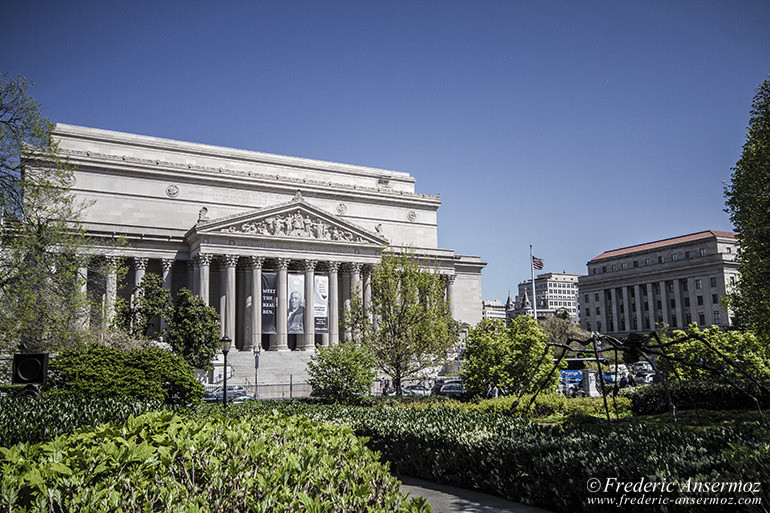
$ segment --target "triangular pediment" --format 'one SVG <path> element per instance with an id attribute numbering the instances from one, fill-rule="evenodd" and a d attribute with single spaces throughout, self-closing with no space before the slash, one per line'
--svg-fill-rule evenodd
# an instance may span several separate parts
<path id="1" fill-rule="evenodd" d="M 200 235 L 238 235 L 258 237 L 289 239 L 298 239 L 355 244 L 366 244 L 387 245 L 388 241 L 383 236 L 369 231 L 308 203 L 299 194 L 290 202 L 215 219 L 201 219 L 192 231 Z"/>

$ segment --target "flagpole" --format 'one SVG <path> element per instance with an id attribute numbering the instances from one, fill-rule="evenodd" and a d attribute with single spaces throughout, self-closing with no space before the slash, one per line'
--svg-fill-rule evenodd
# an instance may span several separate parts
<path id="1" fill-rule="evenodd" d="M 535 285 L 534 270 L 534 262 L 533 249 L 530 243 L 530 257 L 531 279 L 533 295 L 533 308 L 534 318 L 537 322 L 537 302 Z"/>

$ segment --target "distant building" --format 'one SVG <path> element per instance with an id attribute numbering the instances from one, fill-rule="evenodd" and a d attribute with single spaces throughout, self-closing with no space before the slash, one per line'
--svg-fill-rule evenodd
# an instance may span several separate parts
<path id="1" fill-rule="evenodd" d="M 582 275 L 563 273 L 547 273 L 538 275 L 535 279 L 535 287 L 537 315 L 540 319 L 565 311 L 574 321 L 578 320 L 579 311 L 578 298 L 578 278 Z M 508 318 L 520 315 L 533 315 L 533 310 L 531 298 L 532 292 L 532 280 L 528 280 L 518 284 L 518 294 L 508 310 Z"/>
<path id="2" fill-rule="evenodd" d="M 579 278 L 581 324 L 584 329 L 618 336 L 632 332 L 653 330 L 658 325 L 668 325 L 673 328 L 681 328 L 692 323 L 705 327 L 713 325 L 727 327 L 731 321 L 720 301 L 738 278 L 738 265 L 736 261 L 737 241 L 734 233 L 709 230 L 701 232 L 604 252 L 587 263 L 589 275 Z"/>
<path id="3" fill-rule="evenodd" d="M 490 301 L 482 301 L 482 319 L 497 319 L 506 320 L 506 309 L 504 304 L 497 300 Z"/>

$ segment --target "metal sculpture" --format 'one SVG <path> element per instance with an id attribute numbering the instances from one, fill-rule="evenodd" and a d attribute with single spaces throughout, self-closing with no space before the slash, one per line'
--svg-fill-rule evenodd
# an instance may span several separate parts
<path id="1" fill-rule="evenodd" d="M 721 359 L 725 365 L 733 369 L 766 394 L 770 394 L 767 388 L 733 360 L 716 348 L 704 337 L 699 334 L 692 333 L 670 341 L 662 341 L 656 331 L 648 334 L 631 333 L 626 338 L 620 339 L 594 332 L 588 341 L 569 337 L 566 343 L 548 343 L 535 368 L 524 384 L 516 402 L 520 402 L 522 398 L 529 390 L 538 371 L 552 348 L 560 352 L 559 356 L 553 360 L 553 364 L 548 374 L 537 380 L 532 388 L 534 392 L 525 410 L 529 411 L 536 398 L 544 388 L 567 354 L 592 354 L 599 370 L 599 378 L 608 425 L 611 421 L 604 380 L 601 373 L 601 358 L 598 352 L 613 351 L 617 362 L 619 352 L 630 356 L 626 361 L 638 361 L 643 360 L 649 363 L 663 385 L 666 399 L 675 423 L 677 423 L 676 410 L 665 375 L 659 371 L 656 360 L 661 359 L 708 371 L 751 399 L 759 413 L 760 424 L 764 425 L 764 419 L 759 400 L 748 391 L 741 387 L 721 370 L 707 363 L 689 360 L 667 353 L 668 348 L 692 340 L 697 340 Z M 681 381 L 678 370 L 672 365 L 674 375 Z M 572 347 L 575 343 L 582 347 Z"/>

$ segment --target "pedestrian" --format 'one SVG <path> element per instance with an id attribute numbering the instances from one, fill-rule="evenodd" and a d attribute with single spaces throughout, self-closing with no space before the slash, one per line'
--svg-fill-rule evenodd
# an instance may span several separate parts
<path id="1" fill-rule="evenodd" d="M 493 381 L 489 383 L 487 392 L 486 397 L 486 398 L 490 399 L 491 398 L 495 398 L 499 397 L 499 391 L 494 382 Z"/>
<path id="2" fill-rule="evenodd" d="M 622 375 L 619 384 L 619 388 L 622 389 L 627 387 L 629 383 L 626 373 L 622 373 Z"/>
<path id="3" fill-rule="evenodd" d="M 631 371 L 628 376 L 628 386 L 633 387 L 636 385 L 635 381 L 635 377 L 633 373 Z"/>

